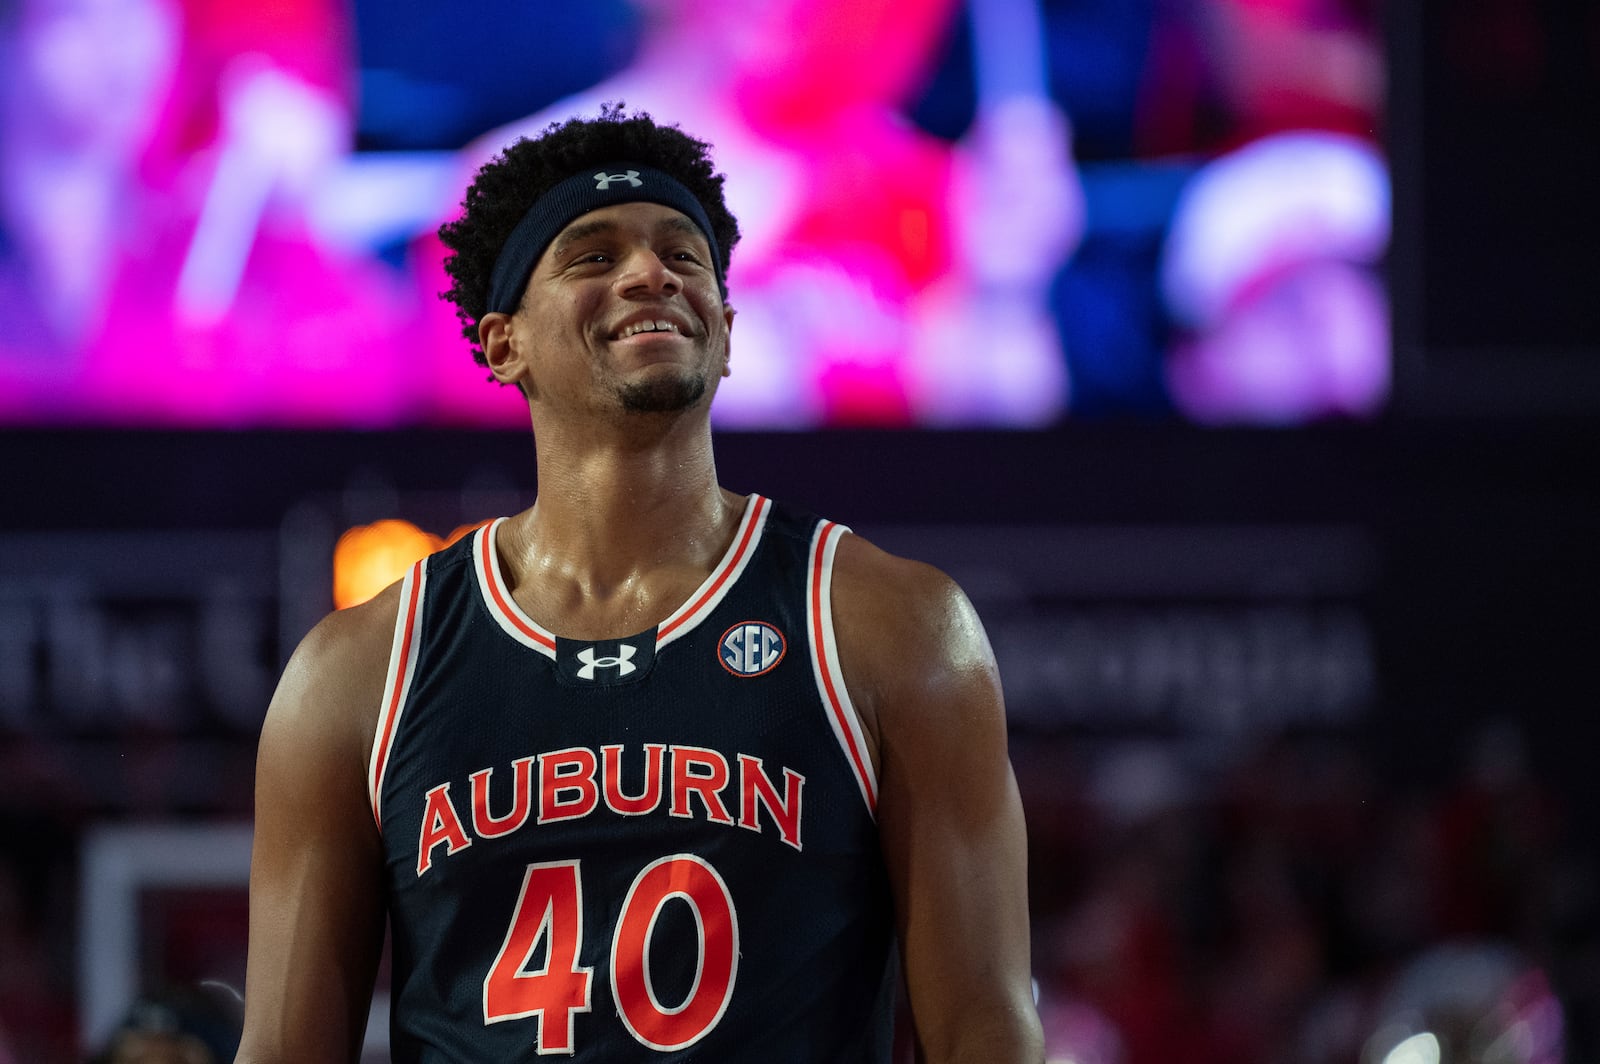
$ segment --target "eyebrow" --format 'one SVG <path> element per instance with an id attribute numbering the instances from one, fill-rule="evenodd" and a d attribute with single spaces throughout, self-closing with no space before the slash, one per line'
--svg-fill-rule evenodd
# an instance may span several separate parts
<path id="1" fill-rule="evenodd" d="M 613 221 L 602 219 L 575 223 L 563 230 L 550 249 L 552 255 L 559 256 L 573 245 L 596 236 L 607 234 L 616 230 L 619 225 Z M 656 226 L 657 232 L 678 232 L 701 239 L 709 244 L 708 238 L 695 223 L 680 214 L 664 217 Z"/>
<path id="2" fill-rule="evenodd" d="M 602 220 L 596 220 L 584 223 L 576 223 L 565 228 L 552 246 L 551 251 L 556 254 L 562 253 L 571 245 L 601 234 L 614 230 L 617 225 L 613 222 Z"/>

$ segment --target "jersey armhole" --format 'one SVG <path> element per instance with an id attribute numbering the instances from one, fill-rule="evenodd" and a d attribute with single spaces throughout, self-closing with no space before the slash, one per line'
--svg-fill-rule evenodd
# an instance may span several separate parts
<path id="1" fill-rule="evenodd" d="M 869 812 L 875 817 L 877 793 L 877 783 L 862 723 L 850 697 L 840 666 L 833 621 L 831 591 L 834 561 L 838 543 L 851 529 L 833 522 L 821 521 L 813 535 L 807 579 L 807 623 L 813 672 L 819 696 L 831 727 L 858 785 Z"/>
<path id="2" fill-rule="evenodd" d="M 406 705 L 416 666 L 421 632 L 423 594 L 427 576 L 427 558 L 415 563 L 403 579 L 384 691 L 369 764 L 368 791 L 375 822 L 381 833 L 382 825 L 381 798 L 385 772 L 395 736 Z"/>

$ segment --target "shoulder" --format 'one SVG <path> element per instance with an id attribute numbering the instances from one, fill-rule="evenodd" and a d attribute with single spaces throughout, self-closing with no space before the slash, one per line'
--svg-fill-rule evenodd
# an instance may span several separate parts
<path id="1" fill-rule="evenodd" d="M 943 706 L 964 715 L 991 705 L 998 711 L 1000 702 L 998 675 L 984 626 L 969 599 L 953 579 L 934 566 L 888 553 L 856 534 L 841 538 L 835 561 L 832 592 L 835 631 L 842 665 L 854 702 L 880 747 L 902 719 L 914 713 L 919 726 L 934 724 Z"/>
<path id="2" fill-rule="evenodd" d="M 285 679 L 314 679 L 319 685 L 334 684 L 339 686 L 358 685 L 381 663 L 386 668 L 400 605 L 402 584 L 396 582 L 367 602 L 328 614 L 307 635 L 296 649 L 286 669 Z"/>
<path id="3" fill-rule="evenodd" d="M 833 589 L 836 617 L 848 623 L 857 616 L 890 626 L 879 630 L 947 637 L 946 625 L 976 622 L 976 615 L 963 591 L 947 574 L 932 565 L 886 552 L 859 535 L 851 534 L 840 538 L 834 565 Z"/>
<path id="4" fill-rule="evenodd" d="M 401 584 L 395 583 L 365 603 L 328 614 L 302 640 L 287 663 L 268 714 L 267 730 L 294 731 L 305 737 L 351 745 L 363 758 L 376 728 L 401 599 Z"/>

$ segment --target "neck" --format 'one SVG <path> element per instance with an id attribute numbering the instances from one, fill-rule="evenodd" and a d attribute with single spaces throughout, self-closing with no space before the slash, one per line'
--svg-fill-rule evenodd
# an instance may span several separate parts
<path id="1" fill-rule="evenodd" d="M 540 425 L 537 435 L 539 497 L 533 507 L 511 520 L 498 545 L 512 573 L 512 583 L 526 590 L 526 599 L 547 601 L 554 613 L 602 609 L 608 603 L 646 614 L 675 608 L 684 583 L 692 585 L 715 565 L 737 524 L 742 502 L 717 484 L 709 425 L 704 416 L 643 415 L 626 438 L 579 438 L 552 425 Z"/>

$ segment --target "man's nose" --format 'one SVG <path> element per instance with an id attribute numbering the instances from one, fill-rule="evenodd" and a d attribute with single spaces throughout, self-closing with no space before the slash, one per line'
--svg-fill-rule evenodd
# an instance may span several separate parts
<path id="1" fill-rule="evenodd" d="M 674 293 L 682 287 L 680 278 L 655 251 L 647 248 L 637 248 L 627 253 L 618 272 L 617 283 L 619 290 L 624 293 L 639 290 L 655 293 Z"/>

